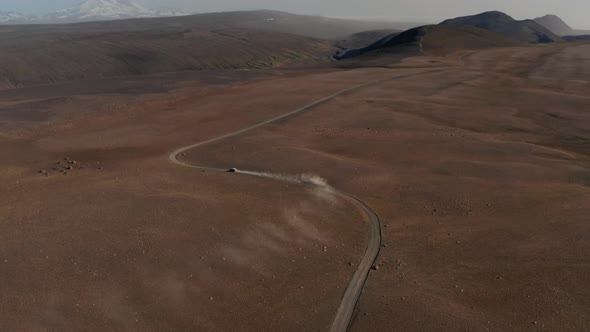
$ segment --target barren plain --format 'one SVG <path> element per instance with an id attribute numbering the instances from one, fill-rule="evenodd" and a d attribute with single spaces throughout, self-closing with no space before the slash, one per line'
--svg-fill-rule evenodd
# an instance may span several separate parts
<path id="1" fill-rule="evenodd" d="M 382 224 L 383 247 L 375 269 L 371 271 L 351 331 L 493 330 L 590 330 L 590 223 L 590 44 L 560 43 L 550 45 L 457 51 L 443 57 L 416 56 L 378 68 L 239 70 L 164 74 L 55 84 L 0 90 L 0 293 L 0 330 L 235 330 L 327 330 L 367 244 L 367 224 L 357 209 L 339 198 L 302 186 L 243 175 L 182 168 L 170 162 L 167 156 L 176 149 L 264 121 L 353 86 L 370 82 L 374 84 L 346 93 L 305 112 L 241 135 L 185 152 L 184 163 L 291 175 L 314 174 L 334 187 L 359 197 L 378 213 Z"/>

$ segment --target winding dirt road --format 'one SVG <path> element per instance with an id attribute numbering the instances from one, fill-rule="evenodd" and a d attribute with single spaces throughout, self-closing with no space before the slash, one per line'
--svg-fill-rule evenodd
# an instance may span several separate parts
<path id="1" fill-rule="evenodd" d="M 378 215 L 363 201 L 352 195 L 329 186 L 315 183 L 302 177 L 277 175 L 268 173 L 236 170 L 236 173 L 305 185 L 313 186 L 317 189 L 325 191 L 341 197 L 354 205 L 363 213 L 369 224 L 369 234 L 366 251 L 344 294 L 333 321 L 330 331 L 335 332 L 347 331 L 353 319 L 354 312 L 360 299 L 361 295 L 369 273 L 379 254 L 382 242 L 380 221 Z M 413 74 L 401 75 L 365 83 L 341 90 L 331 95 L 292 111 L 233 132 L 216 137 L 177 149 L 169 155 L 170 161 L 181 166 L 213 171 L 224 172 L 228 169 L 222 169 L 190 164 L 179 159 L 180 155 L 189 150 L 226 139 L 232 138 L 272 123 L 282 120 L 309 110 L 343 95 L 372 85 L 416 75 L 441 71 L 446 69 L 436 69 Z"/>

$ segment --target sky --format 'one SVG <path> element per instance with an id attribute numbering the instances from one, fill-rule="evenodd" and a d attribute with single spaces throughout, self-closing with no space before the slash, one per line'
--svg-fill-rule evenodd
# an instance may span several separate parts
<path id="1" fill-rule="evenodd" d="M 204 12 L 238 10 L 272 9 L 304 14 L 316 14 L 333 17 L 380 19 L 414 22 L 434 23 L 450 17 L 468 15 L 490 10 L 500 10 L 518 19 L 532 18 L 550 13 L 558 15 L 574 28 L 583 29 L 590 29 L 590 0 L 427 0 L 272 0 L 134 0 L 136 2 L 149 7 L 170 7 L 195 12 Z M 74 5 L 82 0 L 0 0 L 0 10 L 15 11 L 30 14 L 39 14 Z"/>

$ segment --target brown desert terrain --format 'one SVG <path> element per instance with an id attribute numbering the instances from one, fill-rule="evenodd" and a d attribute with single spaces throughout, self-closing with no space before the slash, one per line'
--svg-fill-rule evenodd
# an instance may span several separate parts
<path id="1" fill-rule="evenodd" d="M 350 331 L 442 331 L 590 330 L 590 243 L 590 44 L 581 42 L 474 49 L 453 49 L 435 54 L 385 58 L 386 67 L 344 69 L 330 67 L 178 72 L 81 80 L 0 90 L 0 231 L 0 331 L 120 330 L 285 331 L 329 331 L 348 285 L 369 246 L 369 224 L 358 204 L 318 187 L 245 174 L 214 171 L 210 168 L 269 173 L 285 177 L 306 174 L 340 191 L 354 195 L 379 215 L 382 246 L 378 259 L 369 274 Z M 183 151 L 178 157 L 182 163 L 206 168 L 182 167 L 168 159 L 172 151 L 246 128 L 329 97 L 333 97 L 297 113 L 235 136 Z"/>
<path id="2" fill-rule="evenodd" d="M 0 87 L 19 87 L 76 80 L 202 70 L 246 70 L 296 66 L 327 65 L 336 49 L 336 41 L 340 39 L 355 40 L 363 39 L 368 45 L 379 38 L 363 32 L 374 29 L 399 27 L 404 24 L 336 19 L 293 14 L 275 11 L 259 10 L 255 11 L 212 13 L 176 17 L 150 18 L 67 24 L 26 25 L 0 26 Z M 349 36 L 360 32 L 363 37 Z"/>

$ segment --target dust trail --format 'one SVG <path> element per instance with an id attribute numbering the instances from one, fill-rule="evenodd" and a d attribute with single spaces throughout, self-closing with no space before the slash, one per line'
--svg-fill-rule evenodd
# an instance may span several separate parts
<path id="1" fill-rule="evenodd" d="M 316 197 L 327 203 L 338 204 L 340 198 L 346 198 L 346 195 L 331 187 L 325 179 L 315 174 L 302 174 L 294 175 L 278 174 L 266 172 L 261 172 L 238 170 L 236 168 L 235 172 L 246 175 L 260 177 L 278 181 L 302 185 L 308 187 L 313 192 Z"/>
<path id="2" fill-rule="evenodd" d="M 342 300 L 329 332 L 344 332 L 348 331 L 353 319 L 355 309 L 358 305 L 359 301 L 370 271 L 378 256 L 381 248 L 381 228 L 378 215 L 365 203 L 351 194 L 335 189 L 328 184 L 326 180 L 316 175 L 310 174 L 288 175 L 264 172 L 246 171 L 235 169 L 232 170 L 237 173 L 280 181 L 310 186 L 321 193 L 326 193 L 333 197 L 338 197 L 343 198 L 354 204 L 359 210 L 363 212 L 370 226 L 366 252 L 359 266 L 344 293 Z"/>
<path id="3" fill-rule="evenodd" d="M 266 172 L 260 172 L 240 170 L 236 170 L 236 173 L 272 179 L 280 181 L 298 184 L 312 185 L 326 191 L 332 192 L 333 188 L 329 185 L 325 179 L 317 175 L 311 174 L 303 174 L 293 175 L 281 174 L 277 174 Z"/>

